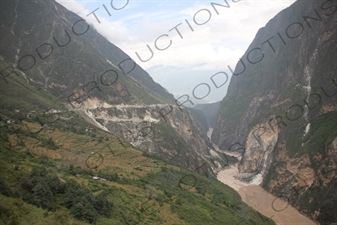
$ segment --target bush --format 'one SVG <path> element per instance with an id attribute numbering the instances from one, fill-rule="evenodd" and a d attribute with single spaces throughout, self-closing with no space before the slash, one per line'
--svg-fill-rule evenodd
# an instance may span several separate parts
<path id="1" fill-rule="evenodd" d="M 52 138 L 41 138 L 41 142 L 40 146 L 43 147 L 49 148 L 50 149 L 55 150 L 59 148 L 55 143 Z"/>
<path id="2" fill-rule="evenodd" d="M 1 224 L 5 224 L 18 225 L 19 223 L 18 224 L 17 220 L 13 214 L 13 210 L 9 208 L 8 208 L 5 206 L 0 204 L 0 219 L 4 222 Z"/>
<path id="3" fill-rule="evenodd" d="M 111 217 L 112 205 L 108 200 L 107 198 L 107 194 L 105 192 L 101 192 L 95 199 L 95 203 L 94 206 L 98 213 L 104 216 L 109 218 Z"/>
<path id="4" fill-rule="evenodd" d="M 65 184 L 61 182 L 57 176 L 48 176 L 48 171 L 44 168 L 33 168 L 29 176 L 21 178 L 19 185 L 19 193 L 23 198 L 24 201 L 42 208 L 50 210 L 54 210 L 56 203 L 55 194 L 60 194 L 65 193 Z"/>
<path id="5" fill-rule="evenodd" d="M 82 187 L 74 181 L 69 181 L 67 184 L 67 189 L 65 199 L 63 205 L 70 210 L 71 214 L 75 217 L 79 219 L 88 221 L 90 223 L 95 223 L 99 214 L 106 217 L 111 217 L 112 204 L 108 201 L 106 192 L 104 192 L 95 197 L 92 194 L 89 189 Z"/>
<path id="6" fill-rule="evenodd" d="M 0 193 L 8 197 L 11 197 L 13 194 L 11 190 L 7 185 L 5 182 L 1 177 L 0 180 Z"/>
<path id="7" fill-rule="evenodd" d="M 83 205 L 82 202 L 79 202 L 70 208 L 71 215 L 72 213 L 74 216 L 75 217 L 82 220 L 86 220 L 90 223 L 95 223 L 97 219 L 97 215 L 94 210 L 93 210 L 86 204 Z"/>
<path id="8" fill-rule="evenodd" d="M 33 204 L 45 209 L 53 209 L 54 197 L 52 192 L 46 182 L 39 182 L 32 190 Z"/>

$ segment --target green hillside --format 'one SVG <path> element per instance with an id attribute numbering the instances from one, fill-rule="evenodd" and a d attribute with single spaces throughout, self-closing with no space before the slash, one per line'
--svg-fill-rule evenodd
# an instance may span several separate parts
<path id="1" fill-rule="evenodd" d="M 33 83 L 27 83 L 22 77 L 8 76 L 8 83 L 0 82 L 1 109 L 0 114 L 1 137 L 0 144 L 0 224 L 110 224 L 237 224 L 245 222 L 245 224 L 273 224 L 272 221 L 262 222 L 266 219 L 241 201 L 240 197 L 234 190 L 214 179 L 178 167 L 167 162 L 152 158 L 123 140 L 88 123 L 75 111 L 68 111 L 58 99 Z M 51 109 L 60 109 L 56 112 Z"/>

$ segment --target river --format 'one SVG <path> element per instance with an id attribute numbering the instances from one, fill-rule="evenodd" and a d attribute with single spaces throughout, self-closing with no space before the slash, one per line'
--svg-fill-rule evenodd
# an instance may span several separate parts
<path id="1" fill-rule="evenodd" d="M 221 171 L 217 174 L 217 179 L 221 182 L 229 186 L 238 192 L 244 202 L 263 215 L 271 219 L 278 225 L 316 225 L 316 223 L 303 215 L 296 209 L 286 202 L 279 198 L 271 194 L 258 185 L 254 184 L 249 184 L 238 180 L 233 177 L 238 173 L 237 164 Z M 213 129 L 210 129 L 207 134 L 210 138 Z M 213 144 L 216 150 L 220 151 L 215 144 Z M 238 156 L 236 153 L 232 153 L 229 155 Z M 226 151 L 221 151 L 222 152 L 229 153 Z"/>

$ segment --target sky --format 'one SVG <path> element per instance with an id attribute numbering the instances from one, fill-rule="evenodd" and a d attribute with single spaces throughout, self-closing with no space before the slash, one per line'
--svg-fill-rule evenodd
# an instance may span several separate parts
<path id="1" fill-rule="evenodd" d="M 297 0 L 227 0 L 229 7 L 225 7 L 227 1 L 223 0 L 198 1 L 186 0 L 179 1 L 133 0 L 56 0 L 60 4 L 82 17 L 100 33 L 112 43 L 120 48 L 125 52 L 138 64 L 149 73 L 149 75 L 177 98 L 187 93 L 195 104 L 220 101 L 226 94 L 231 75 L 227 67 L 228 64 L 233 68 L 253 40 L 259 28 L 264 27 L 268 21 L 278 13 L 289 6 Z M 226 84 L 218 88 L 213 83 L 210 78 L 216 74 L 213 79 L 218 86 L 226 82 Z"/>

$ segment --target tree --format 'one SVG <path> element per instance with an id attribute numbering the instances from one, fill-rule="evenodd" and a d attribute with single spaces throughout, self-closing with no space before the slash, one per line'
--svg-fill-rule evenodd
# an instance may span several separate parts
<path id="1" fill-rule="evenodd" d="M 46 147 L 54 150 L 58 149 L 58 147 L 55 143 L 52 138 L 45 138 L 41 137 L 40 139 L 41 141 L 41 145 L 42 147 Z"/>
<path id="2" fill-rule="evenodd" d="M 95 199 L 95 203 L 94 206 L 98 213 L 106 217 L 110 218 L 111 216 L 112 204 L 108 201 L 107 197 L 107 193 L 103 192 L 98 195 L 97 195 Z"/>
<path id="3" fill-rule="evenodd" d="M 84 200 L 85 199 L 81 199 L 80 201 L 73 205 L 70 209 L 71 214 L 73 214 L 75 218 L 88 221 L 90 223 L 95 223 L 97 220 L 97 213 L 90 203 L 89 202 Z"/>
<path id="4" fill-rule="evenodd" d="M 47 176 L 48 172 L 47 171 L 44 167 L 38 168 L 40 167 L 34 167 L 31 172 L 29 176 L 30 178 L 37 177 L 43 177 Z"/>
<path id="5" fill-rule="evenodd" d="M 82 203 L 80 202 L 79 202 L 76 204 L 72 207 L 71 206 L 70 212 L 77 218 L 81 218 L 79 219 L 83 218 L 84 214 L 84 211 L 85 209 Z"/>
<path id="6" fill-rule="evenodd" d="M 34 204 L 42 208 L 50 210 L 53 209 L 54 196 L 49 187 L 44 183 L 40 182 L 32 189 L 34 201 Z"/>
<path id="7" fill-rule="evenodd" d="M 44 168 L 33 168 L 29 176 L 27 177 L 23 177 L 20 181 L 20 193 L 24 201 L 42 208 L 50 210 L 54 209 L 55 199 L 52 191 L 50 187 L 51 186 L 54 188 L 56 184 L 49 185 L 52 178 L 48 177 L 48 171 Z"/>
<path id="8" fill-rule="evenodd" d="M 88 189 L 81 186 L 77 183 L 74 181 L 68 181 L 66 189 L 65 200 L 63 204 L 66 208 L 70 209 L 71 214 L 72 214 L 77 218 L 82 220 L 86 220 L 91 223 L 95 223 L 97 219 L 97 214 L 96 209 L 92 206 L 95 205 L 95 199 L 91 192 Z"/>
<path id="9" fill-rule="evenodd" d="M 53 177 L 49 177 L 47 180 L 48 185 L 53 194 L 64 194 L 66 190 L 66 184 L 61 182 L 59 178 L 56 176 L 51 176 Z"/>
<path id="10" fill-rule="evenodd" d="M 102 143 L 104 139 L 105 138 L 101 136 L 97 138 L 97 141 L 100 143 Z"/>

